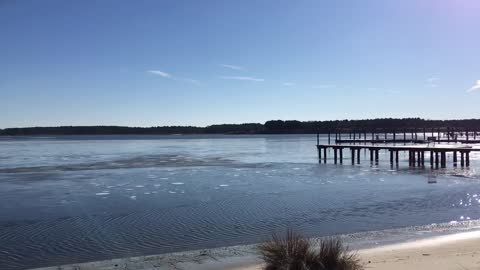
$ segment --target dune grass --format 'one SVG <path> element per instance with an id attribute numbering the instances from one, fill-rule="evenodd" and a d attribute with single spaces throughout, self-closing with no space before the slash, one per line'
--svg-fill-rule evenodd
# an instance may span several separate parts
<path id="1" fill-rule="evenodd" d="M 289 229 L 285 237 L 281 237 L 273 233 L 272 240 L 258 245 L 258 251 L 265 263 L 265 270 L 362 270 L 364 269 L 356 253 L 349 251 L 348 247 L 338 238 L 329 238 L 321 240 L 316 244 L 296 233 Z"/>

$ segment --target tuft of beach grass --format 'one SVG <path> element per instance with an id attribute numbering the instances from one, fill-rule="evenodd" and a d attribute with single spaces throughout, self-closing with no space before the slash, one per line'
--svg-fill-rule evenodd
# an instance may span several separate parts
<path id="1" fill-rule="evenodd" d="M 257 247 L 259 253 L 265 264 L 264 270 L 363 270 L 364 268 L 355 252 L 350 251 L 340 238 L 332 237 L 319 240 L 316 244 L 289 229 L 284 237 L 274 233 L 271 240 L 260 244 Z"/>

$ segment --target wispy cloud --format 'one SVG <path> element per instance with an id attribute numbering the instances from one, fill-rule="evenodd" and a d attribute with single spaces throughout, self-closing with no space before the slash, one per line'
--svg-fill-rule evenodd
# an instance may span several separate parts
<path id="1" fill-rule="evenodd" d="M 234 70 L 244 70 L 244 68 L 240 66 L 234 65 L 224 64 L 220 64 L 220 66 L 226 68 Z"/>
<path id="2" fill-rule="evenodd" d="M 172 74 L 162 71 L 158 70 L 147 70 L 148 73 L 153 74 L 158 76 L 176 81 L 185 82 L 194 84 L 199 85 L 200 83 L 200 81 L 194 79 L 188 78 L 177 77 L 172 75 Z"/>
<path id="3" fill-rule="evenodd" d="M 480 90 L 480 80 L 477 80 L 476 84 L 474 86 L 467 90 L 467 92 L 471 92 L 478 91 Z"/>
<path id="4" fill-rule="evenodd" d="M 431 77 L 426 80 L 426 86 L 432 88 L 436 88 L 438 85 L 438 81 L 441 79 L 436 77 Z"/>
<path id="5" fill-rule="evenodd" d="M 172 75 L 166 72 L 158 70 L 148 70 L 147 72 L 152 74 L 160 76 L 166 78 L 172 78 Z"/>
<path id="6" fill-rule="evenodd" d="M 264 79 L 260 78 L 251 77 L 245 76 L 223 76 L 220 78 L 228 80 L 233 80 L 250 81 L 261 82 L 265 81 Z"/>
<path id="7" fill-rule="evenodd" d="M 401 92 L 402 91 L 394 90 L 387 90 L 387 93 L 394 94 L 400 94 Z"/>
<path id="8" fill-rule="evenodd" d="M 311 86 L 312 88 L 317 89 L 324 89 L 335 88 L 336 86 L 337 85 L 329 84 L 322 84 L 318 85 L 315 85 Z"/>
<path id="9" fill-rule="evenodd" d="M 296 83 L 288 82 L 283 82 L 282 85 L 284 86 L 291 87 L 289 86 L 294 86 L 295 84 Z"/>
<path id="10" fill-rule="evenodd" d="M 194 79 L 186 78 L 176 78 L 177 80 L 190 83 L 198 85 L 202 84 L 200 82 L 200 81 Z"/>

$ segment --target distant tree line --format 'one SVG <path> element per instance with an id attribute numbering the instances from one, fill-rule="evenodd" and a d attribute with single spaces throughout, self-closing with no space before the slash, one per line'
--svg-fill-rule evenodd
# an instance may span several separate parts
<path id="1" fill-rule="evenodd" d="M 324 133 L 341 131 L 346 132 L 352 132 L 395 131 L 399 132 L 416 130 L 420 132 L 422 129 L 433 130 L 431 129 L 439 130 L 443 132 L 457 130 L 460 132 L 469 131 L 480 131 L 480 119 L 448 120 L 427 120 L 419 118 L 407 118 L 401 119 L 385 118 L 383 119 L 347 120 L 321 121 L 297 121 L 293 120 L 289 121 L 277 120 L 268 121 L 263 124 L 257 123 L 212 125 L 206 127 L 184 126 L 133 127 L 113 126 L 76 126 L 42 127 L 14 128 L 0 129 L 0 136 L 22 136 L 45 135 L 110 135 L 143 134 L 148 135 L 165 134 L 289 134 L 312 133 Z"/>

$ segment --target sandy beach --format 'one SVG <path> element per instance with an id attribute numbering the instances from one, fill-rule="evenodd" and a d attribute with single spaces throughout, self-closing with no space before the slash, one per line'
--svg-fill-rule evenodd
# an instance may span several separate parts
<path id="1" fill-rule="evenodd" d="M 434 270 L 451 270 L 480 269 L 480 232 L 471 232 L 459 234 L 439 237 L 412 242 L 386 246 L 377 248 L 361 250 L 358 253 L 365 265 L 365 269 L 386 270 L 400 270 L 411 269 Z M 262 265 L 251 265 L 243 267 L 232 267 L 231 270 L 257 270 L 262 269 Z"/>
<path id="2" fill-rule="evenodd" d="M 412 269 L 438 270 L 441 269 L 449 270 L 458 269 L 480 269 L 480 234 L 476 232 L 460 234 L 440 237 L 413 242 L 365 250 L 361 250 L 359 254 L 366 265 L 366 269 L 384 269 L 389 270 Z"/>
<path id="3" fill-rule="evenodd" d="M 365 269 L 386 270 L 400 270 L 411 269 L 434 270 L 451 270 L 480 269 L 480 234 L 476 232 L 438 237 L 419 241 L 393 245 L 370 249 L 360 250 L 358 253 L 365 265 Z M 257 270 L 262 269 L 262 265 L 251 265 L 242 267 L 232 267 L 231 270 Z"/>
<path id="4" fill-rule="evenodd" d="M 470 232 L 436 237 L 410 242 L 367 249 L 359 250 L 358 254 L 365 265 L 365 269 L 391 270 L 418 269 L 429 270 L 480 269 L 480 231 Z M 103 270 L 126 269 L 142 270 L 159 269 L 181 269 L 218 270 L 222 269 L 237 270 L 257 270 L 262 269 L 262 264 L 252 251 L 252 246 L 245 246 L 182 253 L 147 256 L 109 260 L 107 261 L 85 263 L 58 267 L 38 268 L 44 270 L 62 269 L 67 270 L 88 270 L 99 269 Z"/>

